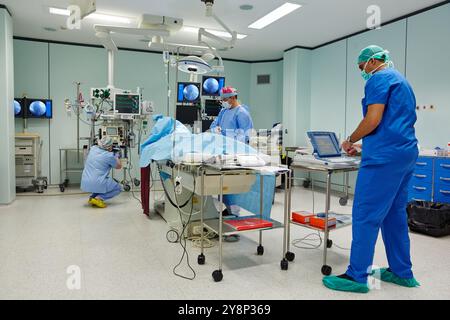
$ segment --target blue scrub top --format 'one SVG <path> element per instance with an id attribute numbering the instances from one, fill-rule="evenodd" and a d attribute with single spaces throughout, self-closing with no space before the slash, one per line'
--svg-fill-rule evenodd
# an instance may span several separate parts
<path id="1" fill-rule="evenodd" d="M 362 101 L 363 112 L 364 118 L 368 111 L 368 106 L 374 104 L 385 104 L 385 110 L 380 124 L 374 131 L 363 139 L 362 165 L 379 164 L 388 163 L 397 159 L 404 153 L 417 152 L 417 142 L 414 125 L 417 119 L 416 112 L 416 100 L 412 88 L 403 75 L 393 68 L 388 68 L 375 73 L 367 82 L 365 88 L 365 97 Z"/>
<path id="2" fill-rule="evenodd" d="M 82 176 L 81 185 L 81 189 L 86 192 L 97 193 L 106 193 L 114 189 L 117 184 L 113 179 L 108 177 L 108 175 L 111 169 L 116 167 L 117 161 L 113 153 L 100 148 L 97 146 L 93 146 L 90 151 L 86 160 Z"/>
<path id="3" fill-rule="evenodd" d="M 231 138 L 235 138 L 239 141 L 244 142 L 248 142 L 249 138 L 250 130 L 253 129 L 253 123 L 252 119 L 250 115 L 248 106 L 242 105 L 234 108 L 227 109 L 223 108 L 214 122 L 211 124 L 210 129 L 212 130 L 217 127 L 221 128 L 221 133 L 226 136 Z"/>

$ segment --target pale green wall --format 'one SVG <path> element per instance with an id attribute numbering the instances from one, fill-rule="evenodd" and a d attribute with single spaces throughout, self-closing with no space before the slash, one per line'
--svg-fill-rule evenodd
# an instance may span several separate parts
<path id="1" fill-rule="evenodd" d="M 43 140 L 42 161 L 42 175 L 49 177 L 52 184 L 60 183 L 59 148 L 76 148 L 76 115 L 68 116 L 64 106 L 64 99 L 68 98 L 73 101 L 76 96 L 76 88 L 73 81 L 82 82 L 81 89 L 84 96 L 87 101 L 91 87 L 104 87 L 107 83 L 107 55 L 104 49 L 73 45 L 51 44 L 34 41 L 14 40 L 15 74 L 15 96 L 20 97 L 24 94 L 32 98 L 53 98 L 54 110 L 53 120 L 33 119 L 28 120 L 27 132 L 38 133 Z M 274 118 L 281 119 L 281 109 L 274 108 L 274 104 L 281 105 L 282 62 L 265 63 L 255 68 L 249 63 L 224 60 L 226 83 L 239 89 L 241 102 L 250 105 L 256 128 L 271 127 Z M 161 54 L 120 50 L 116 56 L 115 87 L 134 90 L 138 87 L 142 87 L 144 99 L 153 101 L 155 105 L 155 113 L 167 114 L 167 82 Z M 272 73 L 274 83 L 261 92 L 260 88 L 252 85 L 252 72 Z M 171 92 L 170 115 L 174 115 L 175 87 L 175 73 L 173 69 L 170 73 Z M 133 161 L 133 175 L 138 177 L 138 156 L 136 148 L 132 153 Z M 89 136 L 89 126 L 81 122 L 80 127 L 80 136 L 85 137 Z M 15 120 L 16 132 L 23 132 L 23 120 Z M 179 74 L 181 82 L 189 79 L 185 74 Z M 116 176 L 122 174 L 115 171 Z M 81 146 L 87 142 L 81 142 Z"/>
<path id="2" fill-rule="evenodd" d="M 450 63 L 448 63 L 448 52 L 450 52 L 450 4 L 408 19 L 407 77 L 415 90 L 418 106 L 431 105 L 436 106 L 436 111 L 417 111 L 418 119 L 416 126 L 418 139 L 422 147 L 433 148 L 437 146 L 445 147 L 450 140 Z"/>
<path id="3" fill-rule="evenodd" d="M 306 144 L 306 132 L 310 126 L 310 109 L 311 77 L 311 51 L 302 49 L 294 49 L 284 53 L 283 78 L 283 116 L 282 114 L 284 132 L 283 141 L 284 145 L 289 147 L 293 146 Z"/>
<path id="4" fill-rule="evenodd" d="M 283 97 L 282 93 L 283 87 L 283 61 L 278 62 L 260 63 L 251 64 L 250 83 L 250 91 L 251 95 L 249 104 L 252 115 L 255 128 L 260 129 L 268 129 L 272 128 L 273 124 L 282 121 L 283 101 Z M 257 85 L 257 76 L 265 74 L 270 75 L 270 84 Z"/>

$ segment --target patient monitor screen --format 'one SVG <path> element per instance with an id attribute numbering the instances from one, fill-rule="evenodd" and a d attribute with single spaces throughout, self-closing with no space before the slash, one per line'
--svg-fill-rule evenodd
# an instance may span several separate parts
<path id="1" fill-rule="evenodd" d="M 117 113 L 124 114 L 139 114 L 140 112 L 140 98 L 139 94 L 116 94 L 115 99 L 115 108 Z"/>
<path id="2" fill-rule="evenodd" d="M 340 154 L 339 150 L 336 150 L 336 148 L 330 135 L 318 135 L 314 137 L 317 145 L 317 151 L 319 155 L 338 155 Z"/>
<path id="3" fill-rule="evenodd" d="M 116 127 L 107 127 L 106 130 L 106 134 L 109 136 L 117 136 L 118 134 L 118 128 Z"/>

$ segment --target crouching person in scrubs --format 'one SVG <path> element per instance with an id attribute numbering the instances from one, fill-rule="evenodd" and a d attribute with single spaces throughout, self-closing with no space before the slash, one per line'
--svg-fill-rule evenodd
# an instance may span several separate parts
<path id="1" fill-rule="evenodd" d="M 90 151 L 86 160 L 81 182 L 81 189 L 85 192 L 91 192 L 88 203 L 95 207 L 102 208 L 106 207 L 105 201 L 116 196 L 121 192 L 121 185 L 108 176 L 111 169 L 121 169 L 122 167 L 119 159 L 112 153 L 113 143 L 112 138 L 105 136 L 98 142 L 98 146 L 93 146 Z"/>
<path id="2" fill-rule="evenodd" d="M 343 144 L 343 149 L 350 154 L 356 154 L 355 143 L 362 139 L 362 159 L 356 185 L 353 209 L 353 236 L 351 249 L 350 264 L 346 273 L 340 276 L 328 276 L 322 280 L 326 287 L 336 290 L 365 293 L 369 291 L 367 281 L 369 274 L 382 280 L 406 287 L 415 287 L 419 286 L 413 275 L 410 254 L 410 243 L 406 213 L 408 188 L 418 155 L 418 149 L 414 126 L 416 121 L 416 102 L 414 92 L 405 78 L 394 68 L 388 52 L 377 46 L 370 46 L 360 53 L 358 65 L 366 82 L 365 95 L 362 104 L 364 118 L 358 127 Z M 380 228 L 382 234 L 389 266 L 390 267 L 372 270 L 375 247 Z"/>
<path id="3" fill-rule="evenodd" d="M 211 131 L 236 140 L 243 143 L 248 143 L 250 133 L 253 128 L 253 123 L 252 118 L 249 112 L 249 107 L 243 104 L 238 101 L 238 91 L 234 88 L 230 87 L 226 87 L 221 90 L 222 109 L 217 117 L 210 127 Z M 224 202 L 227 208 L 223 213 L 225 215 L 232 215 L 239 216 L 240 211 L 240 207 L 234 204 L 232 200 L 232 196 L 224 195 Z M 237 240 L 239 236 L 230 236 L 225 240 L 230 241 Z"/>

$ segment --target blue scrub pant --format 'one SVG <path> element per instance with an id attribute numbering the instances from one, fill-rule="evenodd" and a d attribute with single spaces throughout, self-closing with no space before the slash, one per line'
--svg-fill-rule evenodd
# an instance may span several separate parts
<path id="1" fill-rule="evenodd" d="M 107 200 L 112 198 L 116 196 L 121 193 L 121 187 L 119 184 L 115 184 L 117 185 L 111 190 L 105 193 L 92 193 L 90 197 L 92 198 L 99 197 L 103 200 Z"/>
<path id="2" fill-rule="evenodd" d="M 356 187 L 353 208 L 353 237 L 351 249 L 350 265 L 346 273 L 356 281 L 362 283 L 366 283 L 368 275 L 372 267 L 375 248 L 380 228 L 381 229 L 387 257 L 391 271 L 400 278 L 407 279 L 413 278 L 412 265 L 410 255 L 410 241 L 408 232 L 407 215 L 408 186 L 412 176 L 418 152 L 411 152 L 406 155 L 398 155 L 398 160 L 387 164 L 362 166 L 359 172 Z"/>

